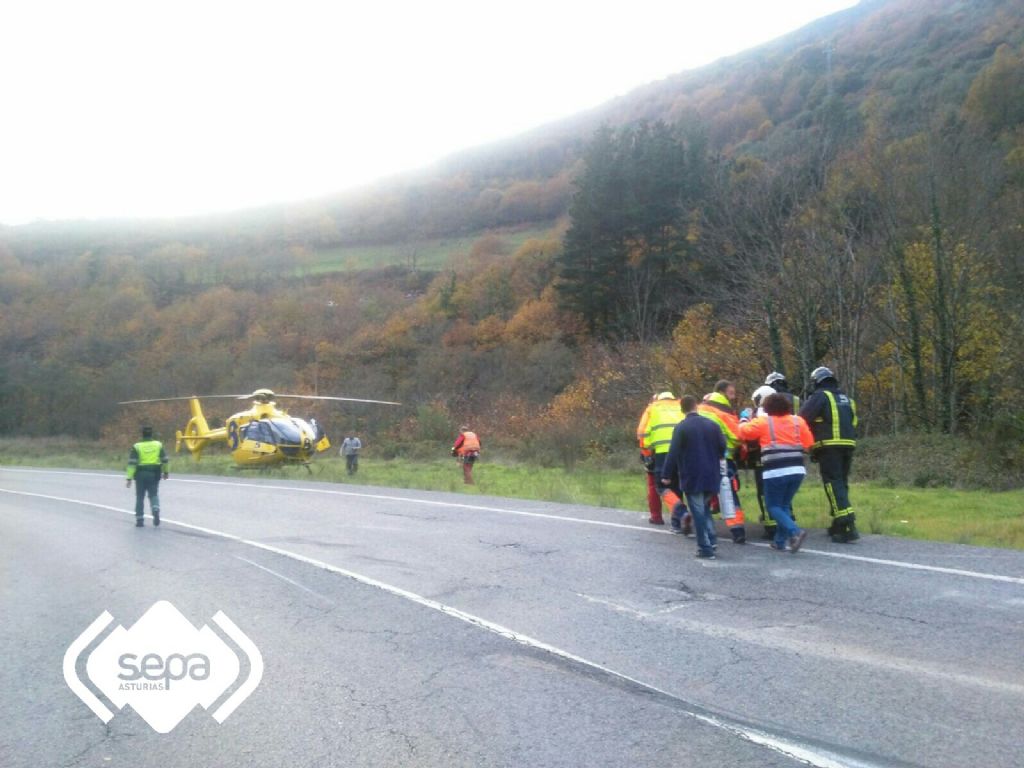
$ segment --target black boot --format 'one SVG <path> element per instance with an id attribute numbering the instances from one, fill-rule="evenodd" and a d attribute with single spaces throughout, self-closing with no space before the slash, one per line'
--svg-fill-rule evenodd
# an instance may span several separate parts
<path id="1" fill-rule="evenodd" d="M 855 520 L 853 513 L 849 513 L 835 518 L 832 523 L 829 529 L 831 540 L 835 543 L 850 543 L 858 539 L 859 535 L 854 524 Z"/>
<path id="2" fill-rule="evenodd" d="M 159 510 L 154 510 L 152 514 L 153 520 L 153 525 L 156 527 L 160 526 L 160 514 Z"/>
<path id="3" fill-rule="evenodd" d="M 141 517 L 136 517 L 136 527 L 144 527 L 144 519 Z"/>

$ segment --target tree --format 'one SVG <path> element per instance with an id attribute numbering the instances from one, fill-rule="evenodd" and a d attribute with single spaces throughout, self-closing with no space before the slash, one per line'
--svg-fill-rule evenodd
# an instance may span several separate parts
<path id="1" fill-rule="evenodd" d="M 686 146 L 664 123 L 642 124 L 615 131 L 606 126 L 598 130 L 587 149 L 570 210 L 571 222 L 558 261 L 558 285 L 563 307 L 582 315 L 592 333 L 603 338 L 648 341 L 663 332 L 678 300 L 673 289 L 677 288 L 686 247 L 686 200 L 697 184 L 687 176 Z"/>
<path id="2" fill-rule="evenodd" d="M 1024 122 L 1024 59 L 1004 43 L 998 47 L 991 63 L 978 74 L 971 85 L 964 103 L 964 112 L 970 121 L 981 126 L 993 135 L 1012 129 Z"/>

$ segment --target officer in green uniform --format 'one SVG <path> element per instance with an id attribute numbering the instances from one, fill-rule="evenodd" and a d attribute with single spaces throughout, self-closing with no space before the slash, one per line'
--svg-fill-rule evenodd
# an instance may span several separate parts
<path id="1" fill-rule="evenodd" d="M 136 482 L 136 504 L 135 509 L 136 527 L 144 527 L 144 502 L 147 494 L 149 497 L 154 526 L 160 526 L 160 504 L 158 494 L 158 488 L 161 477 L 168 480 L 168 457 L 161 442 L 153 439 L 153 428 L 145 425 L 142 429 L 142 440 L 132 446 L 129 456 L 126 478 L 126 487 L 130 487 L 134 478 Z"/>

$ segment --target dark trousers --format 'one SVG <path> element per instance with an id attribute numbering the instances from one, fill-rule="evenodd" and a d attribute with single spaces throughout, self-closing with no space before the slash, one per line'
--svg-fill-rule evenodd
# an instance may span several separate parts
<path id="1" fill-rule="evenodd" d="M 766 528 L 774 528 L 775 524 L 771 517 L 767 513 L 765 499 L 763 472 L 763 467 L 755 465 L 754 474 L 757 500 L 760 512 L 760 519 Z"/>
<path id="2" fill-rule="evenodd" d="M 161 477 L 160 470 L 154 471 L 141 467 L 136 470 L 135 481 L 136 498 L 135 515 L 137 519 L 143 519 L 145 498 L 148 494 L 151 512 L 159 515 L 160 507 L 158 488 Z"/>
<path id="3" fill-rule="evenodd" d="M 853 513 L 849 497 L 849 477 L 854 450 L 853 446 L 823 446 L 817 450 L 816 455 L 823 484 L 830 506 L 830 512 L 833 518 L 842 518 Z"/>
<path id="4" fill-rule="evenodd" d="M 464 477 L 464 484 L 472 485 L 475 484 L 474 482 L 472 473 L 474 464 L 478 455 L 476 452 L 473 452 L 462 455 L 459 459 L 462 464 Z"/>
<path id="5" fill-rule="evenodd" d="M 348 474 L 355 474 L 358 469 L 358 454 L 349 454 L 345 456 L 346 462 L 346 466 Z"/>

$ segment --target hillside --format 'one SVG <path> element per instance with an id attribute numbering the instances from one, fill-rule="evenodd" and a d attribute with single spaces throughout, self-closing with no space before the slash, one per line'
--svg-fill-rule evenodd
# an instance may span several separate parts
<path id="1" fill-rule="evenodd" d="M 820 127 L 819 113 L 832 95 L 848 141 L 863 130 L 863 109 L 867 103 L 896 137 L 913 134 L 945 105 L 961 104 L 973 79 L 1002 43 L 1018 49 L 1024 41 L 1024 15 L 1017 4 L 1003 0 L 946 3 L 940 0 L 866 0 L 855 7 L 820 20 L 774 42 L 705 67 L 649 84 L 598 109 L 536 130 L 520 138 L 466 152 L 447 160 L 429 177 L 383 187 L 364 201 L 349 201 L 351 208 L 340 209 L 335 223 L 343 239 L 388 239 L 413 233 L 445 234 L 554 218 L 567 210 L 572 177 L 586 142 L 602 123 L 620 127 L 637 121 L 698 122 L 706 129 L 712 152 L 778 157 L 791 153 L 816 135 Z"/>
<path id="2" fill-rule="evenodd" d="M 642 87 L 599 108 L 500 143 L 467 150 L 444 161 L 431 170 L 392 179 L 333 198 L 207 217 L 163 221 L 42 223 L 0 230 L 5 240 L 27 250 L 83 249 L 99 243 L 131 244 L 133 249 L 173 239 L 190 244 L 257 240 L 280 244 L 300 243 L 315 249 L 466 236 L 496 228 L 550 223 L 567 213 L 573 178 L 586 143 L 600 124 L 620 126 L 639 121 L 699 121 L 707 131 L 712 151 L 780 157 L 800 146 L 816 129 L 816 115 L 830 94 L 841 100 L 844 127 L 852 136 L 862 129 L 862 109 L 867 102 L 896 136 L 912 134 L 943 105 L 962 103 L 970 84 L 1001 43 L 1018 49 L 1024 41 L 1024 16 L 1015 3 L 1004 0 L 945 2 L 938 0 L 863 0 L 857 6 L 825 18 L 761 47 Z"/>
<path id="3" fill-rule="evenodd" d="M 760 48 L 639 89 L 603 107 L 507 142 L 462 153 L 430 171 L 329 200 L 187 220 L 38 224 L 0 230 L 0 434 L 118 436 L 141 418 L 113 404 L 134 397 L 246 390 L 258 387 L 402 400 L 406 409 L 381 414 L 353 407 L 319 416 L 331 426 L 356 426 L 393 453 L 412 443 L 443 443 L 465 417 L 535 458 L 568 463 L 626 446 L 639 404 L 654 386 L 702 392 L 724 375 L 748 392 L 772 369 L 790 370 L 794 383 L 821 361 L 837 367 L 848 390 L 860 399 L 867 434 L 917 430 L 995 434 L 1009 463 L 1024 462 L 1020 380 L 1024 380 L 1022 298 L 1024 238 L 1024 14 L 1015 2 L 868 1 Z M 170 408 L 147 413 L 167 433 L 183 419 Z"/>

